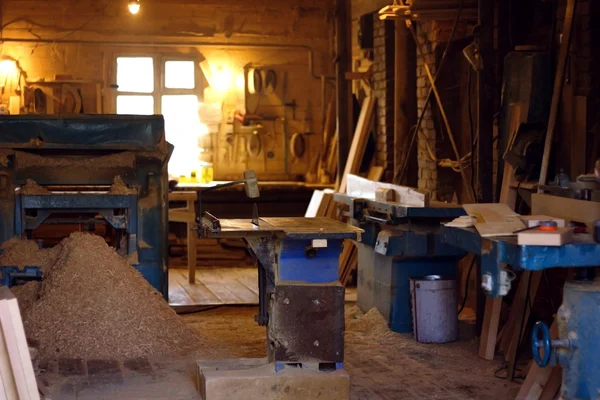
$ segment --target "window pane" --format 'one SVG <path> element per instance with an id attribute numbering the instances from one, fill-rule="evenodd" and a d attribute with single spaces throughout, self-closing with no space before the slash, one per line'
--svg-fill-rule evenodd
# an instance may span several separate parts
<path id="1" fill-rule="evenodd" d="M 198 144 L 198 139 L 201 133 L 200 128 L 200 121 L 198 111 L 198 98 L 194 95 L 166 95 L 162 97 L 162 111 L 165 121 L 165 127 L 166 137 L 169 142 L 175 146 L 168 168 L 170 174 L 177 176 L 189 175 L 190 171 L 197 170 L 200 154 Z"/>
<path id="2" fill-rule="evenodd" d="M 154 115 L 154 98 L 151 96 L 121 95 L 117 97 L 117 114 L 136 115 Z"/>
<path id="3" fill-rule="evenodd" d="M 165 87 L 172 89 L 195 89 L 195 63 L 192 61 L 167 61 L 165 64 Z"/>
<path id="4" fill-rule="evenodd" d="M 153 59 L 150 57 L 119 57 L 117 60 L 117 79 L 118 91 L 125 92 L 152 93 L 154 90 L 154 74 Z"/>

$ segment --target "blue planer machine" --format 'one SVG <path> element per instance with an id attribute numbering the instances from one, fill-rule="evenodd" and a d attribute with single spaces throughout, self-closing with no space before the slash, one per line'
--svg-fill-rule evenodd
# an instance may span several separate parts
<path id="1" fill-rule="evenodd" d="M 168 190 L 167 164 L 174 147 L 166 142 L 163 116 L 133 116 L 97 115 L 64 117 L 28 116 L 5 116 L 0 121 L 0 244 L 14 237 L 32 238 L 41 225 L 77 224 L 93 231 L 95 224 L 104 224 L 111 233 L 118 251 L 127 258 L 149 283 L 167 298 L 168 294 L 167 264 Z M 3 284 L 10 286 L 16 280 L 42 279 L 34 265 L 21 270 L 12 266 L 0 266 Z M 30 178 L 49 191 L 20 191 Z M 117 176 L 130 190 L 110 192 L 109 188 Z"/>

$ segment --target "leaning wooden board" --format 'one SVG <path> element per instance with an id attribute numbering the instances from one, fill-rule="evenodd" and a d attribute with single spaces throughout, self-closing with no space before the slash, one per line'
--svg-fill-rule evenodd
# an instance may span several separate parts
<path id="1" fill-rule="evenodd" d="M 348 174 L 355 174 L 359 172 L 360 165 L 362 161 L 364 153 L 367 143 L 372 122 L 376 100 L 374 96 L 369 96 L 364 101 L 354 135 L 347 161 L 341 180 L 339 191 L 343 193 L 346 191 L 347 177 Z"/>
<path id="2" fill-rule="evenodd" d="M 23 400 L 39 400 L 39 394 L 22 321 L 17 301 L 15 297 L 8 287 L 4 286 L 0 288 L 0 338 L 3 342 L 1 347 L 3 351 L 0 355 L 1 359 L 0 363 L 2 372 L 0 394 L 6 394 L 8 399 Z"/>

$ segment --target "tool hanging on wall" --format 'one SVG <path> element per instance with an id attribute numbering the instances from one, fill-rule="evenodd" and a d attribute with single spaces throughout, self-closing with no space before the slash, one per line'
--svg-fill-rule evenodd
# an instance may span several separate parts
<path id="1" fill-rule="evenodd" d="M 247 79 L 248 91 L 250 94 L 254 94 L 259 93 L 263 90 L 263 81 L 262 72 L 260 69 L 250 68 L 248 71 Z"/>
<path id="2" fill-rule="evenodd" d="M 270 70 L 267 70 L 265 76 L 264 89 L 265 93 L 270 94 L 274 93 L 277 87 L 277 76 L 276 72 L 272 69 L 268 69 Z"/>
<path id="3" fill-rule="evenodd" d="M 306 152 L 306 139 L 304 133 L 295 133 L 292 137 L 290 141 L 290 152 L 293 158 L 298 159 L 303 158 Z"/>
<path id="4" fill-rule="evenodd" d="M 258 131 L 254 131 L 247 142 L 246 149 L 248 154 L 252 157 L 256 157 L 260 155 L 262 148 L 262 140 Z"/>

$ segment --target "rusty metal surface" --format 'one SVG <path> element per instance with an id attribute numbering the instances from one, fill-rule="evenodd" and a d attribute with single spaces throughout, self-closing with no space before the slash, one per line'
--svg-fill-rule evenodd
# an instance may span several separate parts
<path id="1" fill-rule="evenodd" d="M 208 237 L 258 237 L 275 236 L 296 239 L 310 239 L 314 238 L 337 239 L 360 239 L 361 229 L 340 222 L 329 218 L 314 218 L 291 217 L 287 218 L 260 218 L 260 222 L 259 226 L 255 226 L 250 219 L 221 219 L 221 232 L 214 232 L 208 227 L 204 227 L 205 233 Z"/>
<path id="2" fill-rule="evenodd" d="M 344 332 L 344 287 L 338 283 L 327 285 L 304 285 L 287 282 L 284 284 L 278 284 L 275 289 L 269 328 L 269 338 L 273 347 L 275 361 L 290 363 L 328 363 L 343 362 L 344 350 L 343 336 Z"/>

